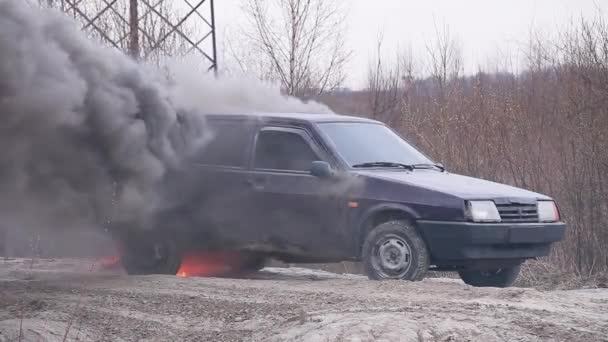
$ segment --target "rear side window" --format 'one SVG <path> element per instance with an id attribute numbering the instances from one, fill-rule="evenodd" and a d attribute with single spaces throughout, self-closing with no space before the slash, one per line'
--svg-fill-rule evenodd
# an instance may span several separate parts
<path id="1" fill-rule="evenodd" d="M 246 167 L 247 150 L 251 140 L 251 130 L 248 125 L 241 122 L 230 120 L 210 120 L 208 123 L 210 131 L 213 136 L 211 141 L 205 146 L 198 155 L 196 161 L 201 164 L 221 166 L 238 167 Z"/>
<path id="2" fill-rule="evenodd" d="M 303 136 L 294 132 L 274 130 L 261 130 L 258 136 L 255 153 L 255 168 L 260 169 L 288 170 L 295 171 L 309 171 L 313 161 L 320 159 Z"/>

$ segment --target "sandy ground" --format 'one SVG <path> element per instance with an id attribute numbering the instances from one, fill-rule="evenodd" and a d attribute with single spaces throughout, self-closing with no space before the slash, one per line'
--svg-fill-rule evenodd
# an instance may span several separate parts
<path id="1" fill-rule="evenodd" d="M 297 268 L 286 269 L 269 268 L 242 279 L 214 278 L 186 278 L 171 276 L 126 276 L 120 271 L 101 271 L 91 267 L 91 262 L 68 260 L 39 260 L 31 268 L 28 259 L 0 261 L 0 341 L 163 341 L 443 341 L 608 341 L 608 289 L 539 292 L 533 289 L 511 288 L 507 289 L 473 288 L 453 279 L 430 279 L 420 282 L 373 282 L 356 275 L 339 275 Z"/>

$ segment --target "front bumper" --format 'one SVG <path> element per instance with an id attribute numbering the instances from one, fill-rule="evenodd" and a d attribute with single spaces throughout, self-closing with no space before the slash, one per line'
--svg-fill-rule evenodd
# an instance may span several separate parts
<path id="1" fill-rule="evenodd" d="M 501 223 L 491 224 L 481 223 L 459 222 L 418 221 L 418 227 L 428 246 L 432 257 L 434 261 L 453 260 L 510 259 L 527 259 L 549 255 L 551 244 L 563 239 L 566 227 L 565 223 Z"/>

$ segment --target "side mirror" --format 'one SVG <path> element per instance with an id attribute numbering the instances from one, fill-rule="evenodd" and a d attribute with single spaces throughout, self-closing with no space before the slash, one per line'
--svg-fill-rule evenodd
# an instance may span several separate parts
<path id="1" fill-rule="evenodd" d="M 312 175 L 321 178 L 329 178 L 333 176 L 334 172 L 331 167 L 327 162 L 321 161 L 313 161 L 311 167 L 311 171 L 310 171 Z"/>

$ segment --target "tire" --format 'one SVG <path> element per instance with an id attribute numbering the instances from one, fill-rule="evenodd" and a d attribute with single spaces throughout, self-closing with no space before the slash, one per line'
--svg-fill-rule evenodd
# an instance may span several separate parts
<path id="1" fill-rule="evenodd" d="M 411 223 L 405 220 L 396 220 L 383 223 L 375 227 L 367 236 L 363 246 L 362 254 L 365 272 L 370 280 L 381 280 L 392 279 L 416 281 L 422 280 L 429 269 L 430 257 L 428 250 L 425 243 Z"/>
<path id="2" fill-rule="evenodd" d="M 497 287 L 502 288 L 511 286 L 515 281 L 519 274 L 521 266 L 517 265 L 518 266 L 507 267 L 489 271 L 469 270 L 465 270 L 459 271 L 460 278 L 467 284 L 477 287 Z"/>
<path id="3" fill-rule="evenodd" d="M 157 237 L 140 237 L 132 237 L 124 243 L 124 249 L 121 258 L 122 265 L 128 274 L 133 275 L 163 274 L 170 275 L 175 275 L 178 271 L 181 264 L 181 255 L 174 241 Z"/>

